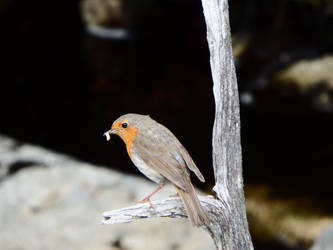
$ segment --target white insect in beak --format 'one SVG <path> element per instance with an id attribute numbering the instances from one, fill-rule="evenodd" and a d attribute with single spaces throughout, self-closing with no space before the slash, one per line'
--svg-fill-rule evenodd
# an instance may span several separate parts
<path id="1" fill-rule="evenodd" d="M 110 134 L 112 133 L 112 130 L 110 130 L 106 132 L 102 135 L 106 136 L 106 139 L 108 142 L 111 138 Z"/>

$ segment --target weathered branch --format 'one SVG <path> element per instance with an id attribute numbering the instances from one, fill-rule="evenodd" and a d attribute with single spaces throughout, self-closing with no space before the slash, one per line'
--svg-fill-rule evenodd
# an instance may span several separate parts
<path id="1" fill-rule="evenodd" d="M 214 229 L 216 232 L 215 237 L 220 237 L 221 245 L 217 245 L 219 249 L 253 249 L 251 238 L 248 230 L 243 189 L 242 164 L 242 159 L 240 137 L 240 126 L 239 105 L 237 81 L 232 51 L 230 26 L 229 21 L 228 0 L 202 0 L 202 3 L 207 26 L 207 39 L 211 55 L 210 60 L 213 82 L 214 84 L 213 89 L 215 100 L 215 120 L 213 130 L 213 161 L 216 184 L 214 190 L 221 201 L 225 201 L 228 205 L 227 209 L 222 210 L 221 219 L 219 227 Z M 222 232 L 219 236 L 217 232 Z M 214 239 L 216 243 L 218 239 Z"/>
<path id="2" fill-rule="evenodd" d="M 161 217 L 180 218 L 187 218 L 186 212 L 182 202 L 179 198 L 169 198 L 164 200 L 152 201 L 153 209 L 149 203 L 145 203 L 116 210 L 105 212 L 103 214 L 104 219 L 102 221 L 103 224 L 110 224 L 125 223 L 134 221 L 146 218 Z M 202 205 L 211 215 L 212 222 L 214 223 L 214 219 L 218 221 L 213 215 L 219 214 L 219 210 L 222 209 L 213 196 L 199 196 Z"/>
<path id="3" fill-rule="evenodd" d="M 177 218 L 181 218 L 186 217 L 186 213 L 182 204 L 179 198 L 171 198 L 163 200 L 155 201 L 151 201 L 153 208 L 151 207 L 149 203 L 138 204 L 134 206 L 126 207 L 121 209 L 104 212 L 103 215 L 104 219 L 102 221 L 103 224 L 109 224 L 126 223 L 138 220 L 145 218 L 164 217 Z"/>
<path id="4" fill-rule="evenodd" d="M 103 214 L 104 219 L 102 220 L 102 224 L 111 224 L 126 223 L 142 219 L 149 218 L 159 217 L 180 218 L 187 218 L 186 212 L 182 202 L 179 198 L 168 198 L 168 199 L 156 201 L 152 201 L 153 208 L 151 208 L 149 203 L 139 204 L 133 206 L 111 211 L 105 212 Z M 216 234 L 220 235 L 224 232 L 222 231 L 217 232 L 215 229 L 220 227 L 222 212 L 226 208 L 226 204 L 218 200 L 212 196 L 199 196 L 200 201 L 202 205 L 207 212 L 212 223 L 208 226 L 202 226 L 212 237 L 215 241 L 215 245 L 219 250 L 221 245 L 220 237 L 216 237 L 215 238 Z M 227 222 L 227 217 L 222 220 Z"/>

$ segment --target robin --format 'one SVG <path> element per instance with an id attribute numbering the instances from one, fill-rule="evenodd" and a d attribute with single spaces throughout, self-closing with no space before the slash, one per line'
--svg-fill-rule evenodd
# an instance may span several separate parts
<path id="1" fill-rule="evenodd" d="M 205 182 L 204 178 L 195 164 L 187 151 L 171 131 L 151 118 L 147 115 L 131 114 L 126 114 L 114 121 L 110 130 L 104 133 L 108 142 L 110 139 L 110 134 L 116 134 L 124 141 L 129 157 L 137 168 L 146 176 L 153 181 L 159 184 L 156 190 L 138 203 L 148 202 L 152 206 L 150 199 L 153 195 L 161 189 L 167 181 L 171 182 L 177 189 L 177 194 L 182 200 L 191 224 L 194 226 L 208 225 L 210 221 L 196 194 L 190 178 L 189 168 L 198 177 L 200 181 Z"/>

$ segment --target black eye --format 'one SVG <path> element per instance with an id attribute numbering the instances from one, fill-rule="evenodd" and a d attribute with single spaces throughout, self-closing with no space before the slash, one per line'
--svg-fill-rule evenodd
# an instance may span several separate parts
<path id="1" fill-rule="evenodd" d="M 120 125 L 124 128 L 125 128 L 129 125 L 127 123 L 123 123 Z"/>

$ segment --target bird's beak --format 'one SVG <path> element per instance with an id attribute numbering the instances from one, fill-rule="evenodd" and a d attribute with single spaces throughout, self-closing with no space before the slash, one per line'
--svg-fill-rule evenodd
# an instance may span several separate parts
<path id="1" fill-rule="evenodd" d="M 111 134 L 114 134 L 115 132 L 115 130 L 111 129 L 107 131 L 102 135 L 106 136 L 106 140 L 109 141 L 111 138 Z"/>

